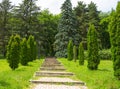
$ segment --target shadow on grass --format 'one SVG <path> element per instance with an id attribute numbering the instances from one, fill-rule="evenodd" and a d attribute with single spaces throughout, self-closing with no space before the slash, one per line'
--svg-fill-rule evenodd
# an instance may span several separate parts
<path id="1" fill-rule="evenodd" d="M 9 86 L 10 86 L 10 84 L 3 80 L 1 81 L 0 79 L 0 86 L 4 87 Z"/>
<path id="2" fill-rule="evenodd" d="M 105 69 L 98 69 L 98 71 L 102 71 L 111 72 L 111 70 Z"/>

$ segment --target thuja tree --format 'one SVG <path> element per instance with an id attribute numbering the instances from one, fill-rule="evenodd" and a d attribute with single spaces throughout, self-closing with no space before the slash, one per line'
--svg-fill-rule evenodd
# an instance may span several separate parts
<path id="1" fill-rule="evenodd" d="M 118 4 L 115 12 L 114 10 L 111 14 L 111 21 L 109 25 L 110 35 L 111 44 L 112 48 L 111 46 L 112 56 L 113 63 L 114 67 L 113 65 L 114 70 L 114 74 L 120 81 L 120 2 L 118 2 Z"/>
<path id="2" fill-rule="evenodd" d="M 75 45 L 73 47 L 73 58 L 76 63 L 77 57 L 77 49 Z"/>
<path id="3" fill-rule="evenodd" d="M 73 43 L 71 39 L 68 44 L 67 51 L 67 57 L 69 61 L 73 60 Z"/>
<path id="4" fill-rule="evenodd" d="M 35 55 L 34 53 L 36 53 L 35 50 L 36 52 L 36 47 L 35 49 L 36 43 L 35 45 L 34 41 L 35 43 L 34 36 L 30 35 L 28 39 L 27 43 L 29 47 L 29 53 L 28 54 L 30 58 L 30 61 L 36 60 L 33 58 L 35 58 L 34 54 Z"/>
<path id="5" fill-rule="evenodd" d="M 17 68 L 18 68 L 18 66 L 20 58 L 20 36 L 18 35 L 11 37 L 10 41 L 7 47 L 8 47 L 7 50 L 7 59 L 10 67 L 14 70 Z"/>
<path id="6" fill-rule="evenodd" d="M 82 42 L 79 44 L 78 57 L 79 61 L 79 65 L 84 65 L 84 50 Z"/>
<path id="7" fill-rule="evenodd" d="M 67 47 L 69 40 L 72 40 L 73 42 L 73 44 L 78 45 L 80 40 L 80 36 L 77 29 L 75 28 L 77 27 L 76 24 L 77 24 L 75 16 L 72 10 L 72 5 L 70 0 L 66 0 L 63 4 L 61 8 L 61 17 L 58 28 L 58 32 L 55 37 L 55 43 L 54 41 L 55 49 L 56 53 L 55 56 L 60 57 L 67 57 Z"/>
<path id="8" fill-rule="evenodd" d="M 96 70 L 98 67 L 98 65 L 100 62 L 98 54 L 98 39 L 96 30 L 94 26 L 95 25 L 90 25 L 87 36 L 88 52 L 88 63 L 87 67 L 92 70 Z"/>
<path id="9" fill-rule="evenodd" d="M 29 51 L 26 38 L 23 38 L 21 44 L 21 60 L 20 61 L 22 65 L 27 65 L 29 61 L 29 57 L 30 58 L 28 54 L 29 52 L 27 51 Z"/>

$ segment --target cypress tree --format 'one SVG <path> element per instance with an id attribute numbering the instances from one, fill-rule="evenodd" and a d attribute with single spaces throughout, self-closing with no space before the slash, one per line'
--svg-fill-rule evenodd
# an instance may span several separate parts
<path id="1" fill-rule="evenodd" d="M 11 45 L 14 40 L 14 36 L 12 35 L 9 40 L 7 47 L 7 54 L 6 55 L 8 63 L 10 60 L 10 55 Z"/>
<path id="2" fill-rule="evenodd" d="M 96 70 L 98 67 L 98 65 L 100 62 L 98 54 L 98 39 L 97 41 L 98 37 L 97 39 L 97 33 L 95 29 L 94 25 L 90 25 L 87 37 L 88 39 L 87 38 L 88 50 L 88 63 L 87 67 L 92 70 Z"/>
<path id="3" fill-rule="evenodd" d="M 77 49 L 75 45 L 73 48 L 73 58 L 76 63 L 77 57 Z"/>
<path id="4" fill-rule="evenodd" d="M 34 60 L 36 60 L 37 54 L 37 45 L 35 40 L 34 43 L 34 50 L 33 54 L 34 56 Z"/>
<path id="5" fill-rule="evenodd" d="M 14 70 L 17 68 L 18 68 L 18 66 L 20 59 L 20 36 L 18 35 L 14 36 L 12 36 L 9 42 L 7 50 L 7 59 L 10 67 Z"/>
<path id="6" fill-rule="evenodd" d="M 34 59 L 34 38 L 31 34 L 28 39 L 27 43 L 30 48 L 28 54 L 29 52 L 30 61 L 33 61 Z"/>
<path id="7" fill-rule="evenodd" d="M 55 43 L 54 41 L 55 49 L 56 53 L 55 56 L 60 57 L 67 57 L 67 47 L 69 40 L 72 40 L 73 42 L 73 44 L 78 45 L 80 40 L 80 36 L 78 30 L 76 29 L 77 25 L 76 27 L 77 22 L 74 14 L 72 10 L 72 5 L 70 0 L 66 0 L 63 4 L 61 8 L 61 17 L 58 27 L 58 32 L 55 37 Z"/>
<path id="8" fill-rule="evenodd" d="M 114 10 L 111 14 L 111 21 L 109 25 L 110 35 L 111 44 L 112 48 L 111 46 L 112 55 L 113 65 L 114 70 L 114 74 L 120 81 L 120 2 L 118 2 L 118 4 L 115 12 Z"/>
<path id="9" fill-rule="evenodd" d="M 79 65 L 84 65 L 84 50 L 82 42 L 79 44 L 79 50 L 78 54 L 79 52 L 78 57 L 79 61 Z"/>
<path id="10" fill-rule="evenodd" d="M 67 51 L 67 56 L 69 61 L 73 60 L 73 44 L 71 39 L 68 44 Z"/>
<path id="11" fill-rule="evenodd" d="M 21 44 L 21 61 L 20 61 L 22 65 L 28 65 L 29 59 L 28 51 L 28 47 L 26 38 L 23 38 Z"/>

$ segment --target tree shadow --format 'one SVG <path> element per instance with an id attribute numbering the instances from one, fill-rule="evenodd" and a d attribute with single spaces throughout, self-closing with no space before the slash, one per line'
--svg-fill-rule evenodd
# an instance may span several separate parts
<path id="1" fill-rule="evenodd" d="M 0 80 L 0 86 L 7 87 L 5 86 L 10 86 L 10 84 L 5 81 L 1 80 L 3 81 Z"/>
<path id="2" fill-rule="evenodd" d="M 102 71 L 111 72 L 111 70 L 105 69 L 98 69 L 98 71 Z"/>

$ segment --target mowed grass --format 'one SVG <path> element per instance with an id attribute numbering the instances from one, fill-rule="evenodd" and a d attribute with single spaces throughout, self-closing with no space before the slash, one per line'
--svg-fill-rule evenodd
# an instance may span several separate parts
<path id="1" fill-rule="evenodd" d="M 68 59 L 62 58 L 57 59 L 64 65 L 67 70 L 68 71 L 72 72 L 76 75 L 75 78 L 85 82 L 88 87 L 88 89 L 120 89 L 120 80 L 117 80 L 114 76 L 113 65 L 112 61 L 104 60 L 101 61 L 99 66 L 98 70 L 96 70 L 92 71 L 87 68 L 87 62 L 86 60 L 84 66 L 80 66 L 77 60 L 77 62 L 71 61 L 66 60 Z"/>
<path id="2" fill-rule="evenodd" d="M 35 71 L 38 70 L 38 69 L 42 63 L 43 61 L 42 59 L 33 61 L 34 62 L 30 62 L 28 66 L 24 66 L 20 65 L 19 68 L 14 71 L 9 68 L 9 65 L 5 59 L 4 60 L 0 60 L 0 89 L 29 89 L 30 85 L 29 79 L 30 80 L 32 78 Z"/>

